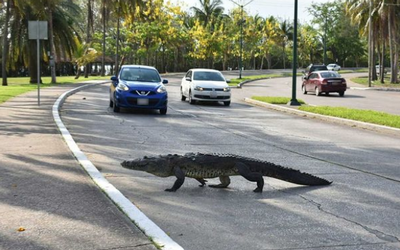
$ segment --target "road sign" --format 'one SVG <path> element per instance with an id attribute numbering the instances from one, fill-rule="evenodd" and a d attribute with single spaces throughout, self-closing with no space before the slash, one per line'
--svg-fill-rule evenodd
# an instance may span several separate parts
<path id="1" fill-rule="evenodd" d="M 37 43 L 37 75 L 38 95 L 38 104 L 40 107 L 40 40 L 47 40 L 48 38 L 48 28 L 47 21 L 40 21 L 36 20 L 38 21 L 28 21 L 28 36 L 30 40 L 36 39 Z"/>
<path id="2" fill-rule="evenodd" d="M 29 21 L 28 24 L 28 29 L 29 39 L 33 40 L 34 39 L 48 40 L 48 26 L 47 21 Z"/>

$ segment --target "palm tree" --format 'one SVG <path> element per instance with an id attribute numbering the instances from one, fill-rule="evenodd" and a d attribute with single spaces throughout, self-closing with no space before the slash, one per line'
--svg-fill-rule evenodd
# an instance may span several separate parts
<path id="1" fill-rule="evenodd" d="M 10 63 L 9 63 L 14 71 L 18 66 L 23 65 L 29 67 L 30 77 L 30 83 L 37 83 L 37 68 L 36 41 L 32 40 L 28 40 L 28 20 L 48 20 L 49 13 L 40 0 L 12 0 L 13 4 L 10 10 L 13 16 L 10 23 L 11 36 L 9 42 L 10 49 L 8 50 Z M 60 0 L 52 11 L 53 34 L 54 42 L 53 48 L 56 48 L 57 54 L 62 55 L 66 58 L 71 56 L 77 45 L 76 40 L 79 33 L 75 28 L 76 18 L 80 13 L 79 7 L 70 0 Z M 43 42 L 41 49 L 41 55 L 46 55 L 51 45 L 47 42 Z M 46 60 L 48 58 L 42 57 Z"/>
<path id="2" fill-rule="evenodd" d="M 208 25 L 210 21 L 212 23 L 211 27 L 213 28 L 215 23 L 217 20 L 217 18 L 222 16 L 224 11 L 224 9 L 221 5 L 223 4 L 221 0 L 199 0 L 201 6 L 200 8 L 194 7 L 190 8 L 194 11 L 194 16 L 199 20 L 201 21 L 204 26 Z"/>
<path id="3" fill-rule="evenodd" d="M 278 32 L 278 36 L 279 42 L 282 47 L 282 56 L 284 70 L 286 67 L 286 47 L 289 40 L 292 39 L 293 35 L 293 27 L 291 23 L 289 21 L 285 20 L 282 22 L 280 22 L 277 32 Z"/>

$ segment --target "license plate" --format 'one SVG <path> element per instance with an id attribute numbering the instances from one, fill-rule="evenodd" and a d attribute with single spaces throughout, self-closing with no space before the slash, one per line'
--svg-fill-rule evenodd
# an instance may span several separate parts
<path id="1" fill-rule="evenodd" d="M 147 99 L 142 98 L 138 98 L 137 101 L 137 105 L 149 105 L 149 100 Z"/>
<path id="2" fill-rule="evenodd" d="M 214 99 L 217 98 L 218 95 L 217 94 L 215 91 L 212 91 L 210 94 L 210 98 Z"/>

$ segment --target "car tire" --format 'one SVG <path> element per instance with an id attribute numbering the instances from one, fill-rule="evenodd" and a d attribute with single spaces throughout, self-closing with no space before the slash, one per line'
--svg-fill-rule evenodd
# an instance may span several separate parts
<path id="1" fill-rule="evenodd" d="M 110 97 L 109 106 L 111 109 L 113 106 L 113 102 Z"/>
<path id="2" fill-rule="evenodd" d="M 303 94 L 307 94 L 307 92 L 305 86 L 303 84 L 302 88 L 302 92 Z"/>
<path id="3" fill-rule="evenodd" d="M 116 98 L 114 97 L 113 105 L 112 109 L 113 107 L 113 112 L 118 113 L 120 112 L 120 108 L 117 104 Z"/>
<path id="4" fill-rule="evenodd" d="M 343 97 L 345 93 L 344 91 L 340 91 L 339 94 L 340 97 Z"/>
<path id="5" fill-rule="evenodd" d="M 165 109 L 160 109 L 159 111 L 161 115 L 166 115 L 167 111 L 167 108 L 163 108 Z"/>
<path id="6" fill-rule="evenodd" d="M 224 101 L 223 104 L 224 102 L 224 106 L 229 106 L 231 102 L 232 101 Z"/>
<path id="7" fill-rule="evenodd" d="M 321 93 L 318 87 L 316 87 L 315 90 L 315 94 L 316 96 L 320 96 L 321 94 Z"/>
<path id="8" fill-rule="evenodd" d="M 189 103 L 193 105 L 194 103 L 195 105 L 195 100 L 192 99 L 192 94 L 190 90 L 189 95 Z"/>

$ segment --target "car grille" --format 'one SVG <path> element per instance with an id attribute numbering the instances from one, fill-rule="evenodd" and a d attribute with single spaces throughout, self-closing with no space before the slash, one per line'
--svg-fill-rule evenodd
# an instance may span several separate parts
<path id="1" fill-rule="evenodd" d="M 214 91 L 212 90 L 217 91 L 224 91 L 224 89 L 222 88 L 214 88 L 216 89 L 210 88 L 203 88 L 203 91 Z"/>
<path id="2" fill-rule="evenodd" d="M 149 96 L 157 94 L 153 91 L 143 90 L 131 90 L 130 93 L 134 95 L 143 96 Z"/>
<path id="3" fill-rule="evenodd" d="M 227 96 L 222 96 L 212 97 L 208 95 L 194 95 L 195 98 L 206 99 L 215 99 L 219 100 L 228 99 L 231 97 Z"/>
<path id="4" fill-rule="evenodd" d="M 149 98 L 149 106 L 153 106 L 158 104 L 160 100 L 161 99 L 155 98 Z M 131 105 L 138 105 L 137 103 L 137 99 L 139 98 L 135 98 L 129 97 L 128 99 L 127 97 L 127 102 Z"/>

